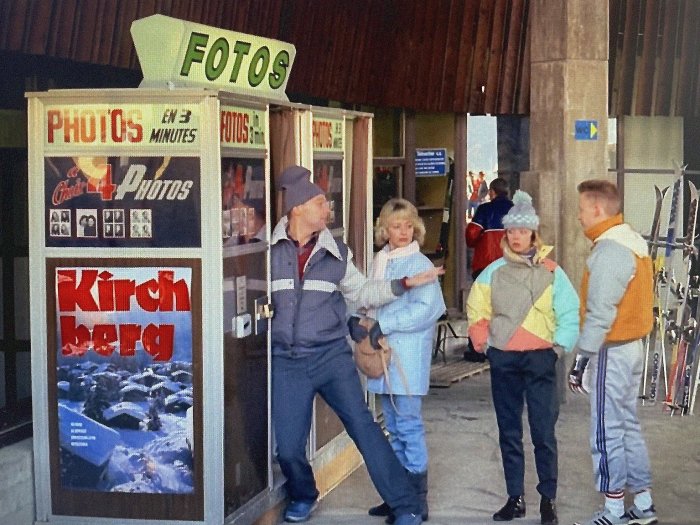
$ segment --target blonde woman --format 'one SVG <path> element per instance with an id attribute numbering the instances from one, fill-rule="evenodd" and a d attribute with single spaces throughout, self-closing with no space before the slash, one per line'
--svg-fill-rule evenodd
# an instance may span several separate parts
<path id="1" fill-rule="evenodd" d="M 543 245 L 538 234 L 539 218 L 527 193 L 517 190 L 513 199 L 514 204 L 502 220 L 506 233 L 501 242 L 503 256 L 487 266 L 474 282 L 467 301 L 469 334 L 476 350 L 485 353 L 490 363 L 492 395 L 499 432 L 499 441 L 508 497 L 506 504 L 492 516 L 494 521 L 506 521 L 525 516 L 526 509 L 524 495 L 523 407 L 527 401 L 529 423 L 539 481 L 537 489 L 540 495 L 541 525 L 558 525 L 555 503 L 558 474 L 558 460 L 555 427 L 559 412 L 555 363 L 564 351 L 570 352 L 578 337 L 578 315 L 579 299 L 568 277 L 555 262 L 547 257 L 553 247 Z"/>
<path id="2" fill-rule="evenodd" d="M 368 316 L 378 320 L 369 334 L 373 343 L 382 335 L 386 336 L 394 356 L 388 370 L 388 378 L 368 379 L 368 390 L 379 396 L 391 445 L 397 457 L 407 472 L 421 499 L 423 521 L 428 519 L 427 484 L 428 454 L 421 411 L 422 397 L 428 393 L 432 344 L 437 319 L 445 312 L 445 305 L 439 284 L 435 282 L 419 288 L 412 288 L 392 303 L 368 312 Z M 433 267 L 433 263 L 419 251 L 425 236 L 425 227 L 414 205 L 403 199 L 390 199 L 383 207 L 375 225 L 375 244 L 382 248 L 373 258 L 372 279 L 397 279 L 417 274 Z M 369 515 L 388 516 L 387 523 L 393 523 L 392 511 L 385 502 L 369 510 Z"/>

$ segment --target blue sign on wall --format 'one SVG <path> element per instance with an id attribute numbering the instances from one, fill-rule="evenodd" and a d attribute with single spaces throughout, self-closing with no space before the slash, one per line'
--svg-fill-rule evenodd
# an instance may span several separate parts
<path id="1" fill-rule="evenodd" d="M 415 168 L 416 176 L 428 176 L 445 175 L 447 171 L 447 150 L 443 148 L 441 149 L 416 149 L 415 154 Z"/>
<path id="2" fill-rule="evenodd" d="M 597 120 L 575 120 L 575 140 L 598 140 L 598 124 Z"/>

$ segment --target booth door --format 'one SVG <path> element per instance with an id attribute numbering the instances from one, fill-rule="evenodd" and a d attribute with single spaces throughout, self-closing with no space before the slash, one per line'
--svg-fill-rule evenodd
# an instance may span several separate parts
<path id="1" fill-rule="evenodd" d="M 265 222 L 264 159 L 247 159 L 223 158 L 222 163 L 222 202 L 223 274 L 224 314 L 224 494 L 225 516 L 230 514 L 268 488 L 269 455 L 268 380 L 268 340 L 269 322 L 264 316 L 256 315 L 268 302 L 267 285 L 269 280 L 267 228 Z M 251 191 L 250 184 L 261 183 L 263 191 Z"/>

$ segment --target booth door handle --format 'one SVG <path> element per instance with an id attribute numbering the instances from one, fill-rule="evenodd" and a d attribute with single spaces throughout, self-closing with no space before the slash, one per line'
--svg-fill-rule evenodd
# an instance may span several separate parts
<path id="1" fill-rule="evenodd" d="M 264 319 L 269 319 L 273 317 L 274 311 L 271 304 L 267 303 L 258 305 L 257 316 L 257 320 Z"/>

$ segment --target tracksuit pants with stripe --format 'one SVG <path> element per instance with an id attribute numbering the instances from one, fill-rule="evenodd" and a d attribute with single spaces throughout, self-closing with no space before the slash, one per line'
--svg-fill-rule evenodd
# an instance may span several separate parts
<path id="1" fill-rule="evenodd" d="M 648 454 L 637 413 L 638 395 L 643 372 L 644 357 L 643 344 L 640 339 L 631 342 L 602 348 L 589 362 L 589 381 L 591 412 L 591 431 L 590 440 L 592 455 L 594 476 L 597 489 L 601 492 L 614 492 L 628 489 L 634 493 L 651 487 L 651 474 Z"/>

